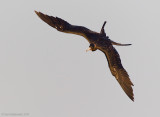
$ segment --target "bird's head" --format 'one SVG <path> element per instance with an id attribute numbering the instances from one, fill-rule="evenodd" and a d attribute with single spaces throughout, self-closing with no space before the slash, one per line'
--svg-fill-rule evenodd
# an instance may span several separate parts
<path id="1" fill-rule="evenodd" d="M 92 42 L 89 47 L 86 51 L 87 52 L 91 50 L 92 51 L 96 51 L 97 49 L 95 45 L 96 44 L 92 44 Z"/>

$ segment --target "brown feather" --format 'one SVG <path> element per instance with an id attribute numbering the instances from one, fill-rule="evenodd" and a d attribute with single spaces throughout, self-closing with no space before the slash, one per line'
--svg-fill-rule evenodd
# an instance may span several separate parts
<path id="1" fill-rule="evenodd" d="M 105 21 L 102 27 L 101 32 L 102 33 L 99 33 L 92 31 L 85 27 L 81 26 L 72 25 L 66 21 L 60 18 L 47 15 L 44 14 L 40 12 L 35 11 L 35 12 L 40 18 L 41 19 L 49 25 L 61 32 L 76 34 L 84 37 L 88 40 L 92 48 L 92 51 L 94 51 L 98 49 L 102 51 L 105 54 L 108 61 L 109 67 L 112 74 L 117 80 L 124 91 L 128 96 L 130 99 L 134 101 L 134 97 L 133 90 L 132 88 L 133 84 L 130 80 L 129 76 L 125 69 L 123 67 L 121 63 L 120 57 L 118 53 L 114 47 L 111 45 L 124 45 L 122 46 L 131 45 L 129 44 L 123 44 L 117 43 L 109 39 L 109 38 L 104 31 L 104 27 L 106 23 Z"/>
<path id="2" fill-rule="evenodd" d="M 35 12 L 39 17 L 41 19 L 45 22 L 52 27 L 57 29 L 58 31 L 68 33 L 79 35 L 84 37 L 89 41 L 87 36 L 91 34 L 94 35 L 99 33 L 92 31 L 85 27 L 81 26 L 72 25 L 66 21 L 60 18 L 47 15 L 40 12 L 35 11 Z"/>
<path id="3" fill-rule="evenodd" d="M 121 60 L 119 55 L 115 48 L 111 45 L 107 46 L 106 46 L 101 49 L 101 51 L 103 51 L 106 56 L 106 58 L 107 58 L 110 70 L 113 76 L 115 76 L 116 80 L 117 80 L 124 91 L 131 100 L 134 101 L 134 97 L 133 90 L 132 88 L 133 84 L 130 79 L 128 74 L 124 68 L 123 67 L 121 63 Z"/>

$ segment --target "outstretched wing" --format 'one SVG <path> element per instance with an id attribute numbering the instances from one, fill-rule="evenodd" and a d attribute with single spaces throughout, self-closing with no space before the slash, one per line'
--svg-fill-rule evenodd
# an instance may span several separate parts
<path id="1" fill-rule="evenodd" d="M 57 29 L 57 30 L 62 32 L 75 34 L 85 37 L 88 41 L 88 37 L 87 36 L 91 34 L 95 34 L 97 32 L 92 31 L 87 28 L 82 26 L 78 26 L 72 25 L 66 21 L 60 18 L 47 15 L 40 12 L 35 11 L 35 12 L 40 18 L 41 19 L 45 22 L 52 27 Z"/>
<path id="2" fill-rule="evenodd" d="M 107 46 L 109 47 L 104 47 L 100 50 L 105 54 L 108 61 L 109 67 L 111 72 L 114 77 L 115 75 L 116 80 L 117 80 L 124 91 L 131 100 L 134 101 L 134 97 L 133 90 L 132 88 L 133 84 L 131 81 L 127 72 L 123 67 L 121 63 L 121 60 L 119 55 L 115 48 L 111 45 Z"/>

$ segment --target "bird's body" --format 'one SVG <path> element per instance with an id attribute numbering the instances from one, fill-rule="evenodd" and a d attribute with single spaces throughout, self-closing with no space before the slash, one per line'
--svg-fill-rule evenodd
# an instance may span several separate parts
<path id="1" fill-rule="evenodd" d="M 96 51 L 98 49 L 103 52 L 106 56 L 110 70 L 113 76 L 115 76 L 116 80 L 118 81 L 122 88 L 131 100 L 134 101 L 134 97 L 133 90 L 132 88 L 133 84 L 129 78 L 129 76 L 125 69 L 123 67 L 121 63 L 121 60 L 119 55 L 115 48 L 114 49 L 113 45 L 125 46 L 130 45 L 132 44 L 123 44 L 117 43 L 109 39 L 104 30 L 104 25 L 105 27 L 106 22 L 104 22 L 100 33 L 95 32 L 85 27 L 81 26 L 77 26 L 69 24 L 68 22 L 60 18 L 46 15 L 40 12 L 35 11 L 38 16 L 45 22 L 49 25 L 61 32 L 74 34 L 82 36 L 90 43 L 89 49 L 88 50 Z"/>

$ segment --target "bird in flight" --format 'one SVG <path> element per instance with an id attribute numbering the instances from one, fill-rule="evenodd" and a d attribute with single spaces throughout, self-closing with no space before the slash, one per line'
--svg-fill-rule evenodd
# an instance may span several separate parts
<path id="1" fill-rule="evenodd" d="M 56 29 L 61 32 L 74 34 L 82 36 L 90 43 L 89 47 L 86 51 L 92 50 L 90 51 L 96 51 L 97 49 L 103 52 L 105 55 L 107 59 L 110 70 L 112 74 L 116 79 L 124 91 L 131 100 L 134 101 L 134 97 L 133 90 L 132 88 L 133 84 L 131 81 L 127 72 L 123 67 L 121 63 L 121 60 L 119 55 L 115 48 L 114 49 L 113 45 L 125 46 L 132 45 L 130 44 L 121 44 L 113 41 L 109 39 L 104 30 L 104 27 L 106 23 L 106 20 L 104 23 L 101 29 L 100 33 L 96 32 L 93 31 L 87 28 L 86 27 L 73 25 L 62 19 L 58 17 L 55 17 L 44 14 L 40 12 L 35 11 L 35 12 L 39 17 L 42 20 L 52 27 Z"/>

